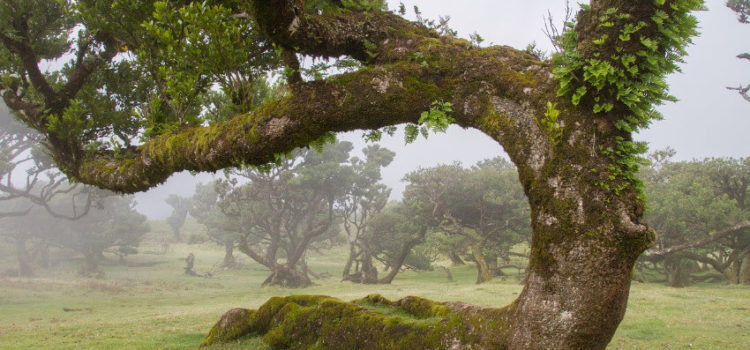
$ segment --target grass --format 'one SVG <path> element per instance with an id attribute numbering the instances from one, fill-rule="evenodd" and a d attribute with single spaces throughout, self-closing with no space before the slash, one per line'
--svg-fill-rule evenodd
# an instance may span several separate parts
<path id="1" fill-rule="evenodd" d="M 259 287 L 268 271 L 244 258 L 245 268 L 238 270 L 215 270 L 214 264 L 223 258 L 223 247 L 209 243 L 195 245 L 175 244 L 163 255 L 153 254 L 161 250 L 160 239 L 167 227 L 158 223 L 152 226 L 157 233 L 148 236 L 140 251 L 149 253 L 127 257 L 125 266 L 110 262 L 103 267 L 107 277 L 101 281 L 76 277 L 77 262 L 60 262 L 51 270 L 39 270 L 33 279 L 0 278 L 0 349 L 194 349 L 223 313 L 233 307 L 257 308 L 270 297 L 294 294 L 326 294 L 345 300 L 357 299 L 371 293 L 379 293 L 392 300 L 409 295 L 417 295 L 439 301 L 459 300 L 485 306 L 502 306 L 516 298 L 522 287 L 516 279 L 498 280 L 475 286 L 475 270 L 472 265 L 451 268 L 454 280 L 448 283 L 444 271 L 404 272 L 390 285 L 366 286 L 340 281 L 340 274 L 345 258 L 346 249 L 334 250 L 326 255 L 312 255 L 310 265 L 316 272 L 328 272 L 333 277 L 316 281 L 320 285 L 298 290 Z M 613 349 L 750 349 L 750 287 L 703 284 L 677 289 L 658 284 L 636 284 L 632 287 L 628 311 L 609 347 Z M 191 251 L 196 257 L 196 272 L 215 271 L 213 278 L 200 278 L 183 275 L 184 259 Z M 211 349 L 268 349 L 259 339 L 251 337 Z M 0 246 L 0 262 L 5 266 L 13 264 L 11 252 Z M 384 307 L 381 312 L 393 312 Z"/>

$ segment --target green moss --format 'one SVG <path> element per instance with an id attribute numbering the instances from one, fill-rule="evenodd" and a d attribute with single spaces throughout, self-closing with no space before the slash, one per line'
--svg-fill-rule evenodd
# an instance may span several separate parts
<path id="1" fill-rule="evenodd" d="M 201 342 L 200 347 L 208 346 L 214 344 L 227 342 L 238 338 L 250 332 L 251 321 L 252 317 L 256 312 L 251 310 L 243 309 L 233 309 L 224 314 L 220 320 L 211 330 L 204 340 Z"/>
<path id="2" fill-rule="evenodd" d="M 469 347 L 501 349 L 505 348 L 509 323 L 506 309 L 487 309 L 463 304 L 453 310 L 446 304 L 415 297 L 407 297 L 395 302 L 375 294 L 351 302 L 346 302 L 328 296 L 304 295 L 272 298 L 256 311 L 243 312 L 238 317 L 239 309 L 230 310 L 214 327 L 202 344 L 230 340 L 227 335 L 238 337 L 248 334 L 262 335 L 264 341 L 274 348 L 297 349 L 445 349 L 460 345 Z M 234 312 L 234 319 L 239 320 L 238 325 L 228 327 L 227 317 Z"/>

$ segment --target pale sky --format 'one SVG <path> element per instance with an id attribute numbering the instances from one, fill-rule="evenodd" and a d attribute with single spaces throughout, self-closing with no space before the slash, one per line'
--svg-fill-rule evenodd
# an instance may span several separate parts
<path id="1" fill-rule="evenodd" d="M 723 0 L 707 0 L 709 11 L 698 13 L 702 35 L 696 39 L 683 66 L 683 73 L 669 77 L 672 94 L 679 98 L 679 102 L 659 107 L 665 118 L 639 135 L 637 139 L 649 142 L 652 150 L 669 146 L 675 149 L 679 160 L 709 157 L 750 157 L 750 146 L 745 137 L 750 128 L 750 104 L 733 91 L 728 91 L 724 87 L 750 83 L 750 62 L 737 59 L 736 54 L 750 51 L 750 45 L 745 38 L 750 37 L 750 25 L 739 24 L 731 11 L 725 7 Z M 451 27 L 457 30 L 462 38 L 476 31 L 485 39 L 485 44 L 494 43 L 522 48 L 534 41 L 543 49 L 551 50 L 551 45 L 542 30 L 547 9 L 551 11 L 554 17 L 561 21 L 565 5 L 565 0 L 468 0 L 464 1 L 446 0 L 422 0 L 418 1 L 403 1 L 413 19 L 412 5 L 418 5 L 425 18 L 437 18 L 441 15 L 451 15 Z M 421 139 L 405 147 L 402 134 L 384 138 L 380 144 L 395 151 L 397 155 L 393 163 L 383 171 L 384 182 L 394 189 L 392 199 L 399 199 L 404 186 L 400 181 L 405 174 L 417 168 L 458 161 L 468 166 L 480 160 L 505 154 L 497 143 L 478 131 L 451 127 L 445 135 L 430 135 L 428 140 Z M 210 181 L 211 174 L 200 174 L 197 178 L 183 172 L 172 176 L 165 184 L 136 196 L 139 203 L 138 209 L 151 218 L 164 218 L 172 211 L 163 201 L 171 192 L 190 197 L 197 181 Z M 340 139 L 354 141 L 356 150 L 365 146 L 358 133 L 340 134 Z M 399 4 L 391 0 L 391 9 Z"/>

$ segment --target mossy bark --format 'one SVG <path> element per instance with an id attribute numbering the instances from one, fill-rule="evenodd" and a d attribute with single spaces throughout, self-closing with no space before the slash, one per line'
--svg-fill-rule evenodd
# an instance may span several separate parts
<path id="1" fill-rule="evenodd" d="M 476 283 L 479 284 L 490 281 L 492 276 L 489 265 L 486 260 L 482 251 L 482 247 L 478 245 L 473 245 L 472 250 L 473 256 L 476 263 L 478 273 Z"/>

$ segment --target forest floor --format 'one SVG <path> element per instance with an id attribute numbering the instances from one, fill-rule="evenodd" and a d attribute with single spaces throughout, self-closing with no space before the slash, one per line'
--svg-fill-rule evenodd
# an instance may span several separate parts
<path id="1" fill-rule="evenodd" d="M 522 287 L 517 278 L 496 279 L 481 285 L 474 284 L 476 273 L 473 265 L 450 267 L 454 281 L 448 281 L 443 270 L 401 272 L 391 285 L 362 285 L 339 281 L 345 258 L 346 249 L 335 249 L 325 254 L 313 253 L 308 262 L 312 270 L 332 276 L 315 281 L 318 285 L 302 289 L 261 288 L 260 284 L 267 276 L 268 271 L 246 258 L 241 260 L 245 268 L 234 270 L 221 270 L 214 268 L 223 258 L 223 247 L 209 242 L 200 244 L 171 244 L 163 255 L 157 234 L 152 233 L 144 242 L 138 255 L 128 256 L 121 265 L 113 254 L 103 266 L 105 279 L 89 279 L 76 276 L 77 262 L 60 262 L 48 270 L 38 270 L 35 278 L 0 277 L 0 349 L 195 349 L 221 315 L 233 307 L 256 308 L 271 297 L 295 294 L 326 294 L 345 300 L 357 299 L 372 293 L 379 293 L 390 299 L 416 295 L 439 301 L 462 301 L 484 306 L 503 306 L 515 299 Z M 678 289 L 655 283 L 633 283 L 626 315 L 608 349 L 750 349 L 750 287 L 719 284 L 700 284 Z M 213 347 L 209 349 L 268 349 L 259 339 L 250 337 L 236 343 Z M 199 273 L 213 271 L 211 278 L 193 277 L 184 274 L 185 258 L 190 252 L 195 255 L 195 270 Z M 13 264 L 10 248 L 0 246 L 0 265 L 4 270 Z M 165 227 L 157 223 L 151 226 L 163 235 Z"/>

